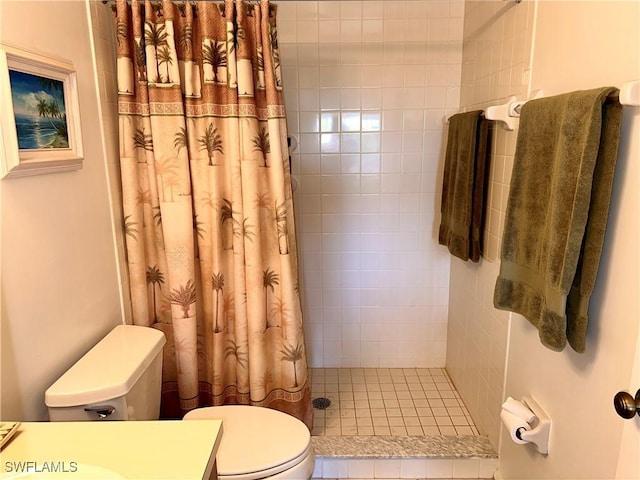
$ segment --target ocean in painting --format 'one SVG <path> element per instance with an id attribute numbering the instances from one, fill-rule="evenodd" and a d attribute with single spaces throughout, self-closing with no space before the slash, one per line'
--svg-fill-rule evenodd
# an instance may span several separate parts
<path id="1" fill-rule="evenodd" d="M 60 139 L 57 128 L 63 127 L 64 123 L 61 119 L 56 119 L 36 117 L 16 114 L 15 117 L 19 149 L 63 148 L 68 148 L 68 142 Z"/>

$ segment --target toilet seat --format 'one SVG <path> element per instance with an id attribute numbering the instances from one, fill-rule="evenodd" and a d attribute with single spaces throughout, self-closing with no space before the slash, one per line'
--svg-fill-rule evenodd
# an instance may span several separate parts
<path id="1" fill-rule="evenodd" d="M 189 412 L 184 416 L 184 420 L 210 419 L 221 419 L 223 423 L 223 434 L 217 457 L 218 479 L 223 480 L 255 480 L 269 478 L 288 478 L 285 474 L 289 469 L 295 469 L 299 465 L 309 472 L 309 479 L 313 468 L 313 453 L 311 447 L 309 430 L 301 421 L 287 414 L 268 408 L 240 405 L 226 405 L 224 406 L 199 408 Z M 305 464 L 310 462 L 310 466 Z"/>

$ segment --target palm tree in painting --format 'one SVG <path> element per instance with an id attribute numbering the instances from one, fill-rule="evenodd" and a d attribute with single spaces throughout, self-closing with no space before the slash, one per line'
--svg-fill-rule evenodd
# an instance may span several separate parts
<path id="1" fill-rule="evenodd" d="M 147 285 L 152 285 L 152 294 L 153 316 L 153 323 L 157 323 L 156 306 L 156 285 L 160 285 L 164 284 L 164 276 L 162 272 L 155 266 L 148 266 L 146 273 L 146 279 Z"/>
<path id="2" fill-rule="evenodd" d="M 214 39 L 210 39 L 209 42 L 203 39 L 203 46 L 202 51 L 203 59 L 203 63 L 210 65 L 213 71 L 214 78 L 213 79 L 214 83 L 219 83 L 218 74 L 218 68 L 227 66 L 227 56 L 224 42 L 219 42 Z"/>
<path id="3" fill-rule="evenodd" d="M 44 98 L 40 98 L 37 103 L 36 108 L 38 111 L 39 116 L 44 117 L 48 116 L 48 103 L 46 99 Z"/>
<path id="4" fill-rule="evenodd" d="M 61 112 L 59 106 L 55 100 L 51 99 L 47 102 L 47 111 L 49 115 L 53 118 L 60 118 L 61 116 Z"/>
<path id="5" fill-rule="evenodd" d="M 263 167 L 268 167 L 267 162 L 267 156 L 270 152 L 270 147 L 269 134 L 267 128 L 262 127 L 256 136 L 255 134 L 252 140 L 253 146 L 254 146 L 253 151 L 258 151 L 262 153 L 263 161 Z"/>
<path id="6" fill-rule="evenodd" d="M 199 138 L 198 140 L 201 146 L 200 151 L 206 150 L 209 158 L 209 166 L 218 166 L 213 162 L 215 151 L 224 154 L 223 144 L 221 136 L 217 132 L 217 128 L 213 127 L 213 123 L 209 123 L 209 124 L 205 131 L 204 135 Z"/>
<path id="7" fill-rule="evenodd" d="M 212 284 L 212 289 L 216 292 L 215 315 L 214 333 L 218 333 L 222 331 L 218 324 L 220 304 L 220 293 L 223 292 L 224 282 L 224 276 L 222 272 L 218 272 L 217 274 L 213 272 L 211 280 Z"/>
<path id="8" fill-rule="evenodd" d="M 49 99 L 47 106 L 47 110 L 50 117 L 60 120 L 57 124 L 54 124 L 57 134 L 60 137 L 67 143 L 68 138 L 66 118 L 65 112 L 61 111 L 59 105 L 55 99 Z"/>
<path id="9" fill-rule="evenodd" d="M 167 44 L 158 50 L 157 56 L 158 64 L 160 65 L 164 64 L 166 67 L 166 83 L 170 83 L 170 74 L 169 67 L 173 64 L 173 60 L 170 49 Z"/>
<path id="10" fill-rule="evenodd" d="M 288 227 L 286 203 L 281 204 L 276 206 L 276 212 L 275 219 L 278 237 L 278 241 L 279 251 L 281 255 L 286 255 L 289 253 L 288 232 L 289 232 Z"/>
<path id="11" fill-rule="evenodd" d="M 298 386 L 297 372 L 297 368 L 296 363 L 303 358 L 304 349 L 302 344 L 297 344 L 295 347 L 290 345 L 285 345 L 281 352 L 283 356 L 280 360 L 292 362 L 294 373 L 294 388 Z"/>
<path id="12" fill-rule="evenodd" d="M 190 278 L 185 285 L 181 285 L 177 288 L 172 290 L 169 297 L 171 304 L 178 305 L 183 308 L 183 318 L 188 318 L 191 305 L 196 302 L 196 286 Z"/>
<path id="13" fill-rule="evenodd" d="M 223 249 L 228 250 L 233 249 L 233 214 L 235 213 L 232 209 L 232 203 L 228 199 L 222 198 L 222 204 L 220 210 L 220 221 L 222 236 Z M 225 229 L 225 224 L 229 225 Z"/>
<path id="14" fill-rule="evenodd" d="M 269 323 L 268 294 L 269 288 L 273 294 L 275 292 L 274 285 L 279 285 L 279 276 L 273 271 L 269 268 L 268 268 L 263 271 L 263 288 L 265 299 L 265 325 L 266 323 L 265 331 L 270 327 Z"/>
<path id="15" fill-rule="evenodd" d="M 52 127 L 56 130 L 57 134 L 67 140 L 66 121 L 66 116 L 61 113 L 59 106 L 55 100 L 51 99 L 40 98 L 36 106 L 39 116 L 47 119 Z M 54 123 L 53 119 L 57 118 L 64 120 L 62 125 Z"/>

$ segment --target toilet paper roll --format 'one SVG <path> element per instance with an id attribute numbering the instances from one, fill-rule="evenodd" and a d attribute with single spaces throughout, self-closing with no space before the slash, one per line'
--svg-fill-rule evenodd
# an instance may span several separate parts
<path id="1" fill-rule="evenodd" d="M 530 423 L 535 419 L 535 414 L 526 406 L 523 403 L 516 400 L 511 397 L 507 397 L 506 401 L 502 405 L 502 409 L 507 411 L 512 414 Z"/>
<path id="2" fill-rule="evenodd" d="M 527 430 L 531 430 L 531 426 L 527 422 L 521 418 L 513 414 L 506 410 L 501 410 L 501 419 L 503 424 L 509 433 L 512 440 L 516 443 L 521 444 L 525 444 L 529 442 L 523 440 L 518 437 L 518 430 L 521 429 Z"/>

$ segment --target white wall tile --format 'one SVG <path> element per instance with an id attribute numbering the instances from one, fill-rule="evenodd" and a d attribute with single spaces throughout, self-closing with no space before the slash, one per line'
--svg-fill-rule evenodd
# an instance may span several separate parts
<path id="1" fill-rule="evenodd" d="M 454 459 L 453 462 L 453 477 L 462 479 L 467 478 L 479 478 L 479 459 Z"/>
<path id="2" fill-rule="evenodd" d="M 448 479 L 453 478 L 453 464 L 454 460 L 446 459 L 428 459 L 426 467 L 427 478 L 431 478 Z"/>
<path id="3" fill-rule="evenodd" d="M 319 41 L 324 44 L 325 43 L 340 43 L 340 24 L 339 20 L 321 20 L 318 25 L 319 37 Z"/>
<path id="4" fill-rule="evenodd" d="M 349 478 L 374 478 L 375 464 L 373 459 L 356 459 L 348 461 L 349 465 Z"/>
<path id="5" fill-rule="evenodd" d="M 383 459 L 377 460 L 377 458 L 374 462 L 374 479 L 391 479 L 400 478 L 401 464 L 401 459 Z"/>
<path id="6" fill-rule="evenodd" d="M 471 413 L 479 430 L 488 435 L 494 446 L 498 444 L 500 424 L 497 418 L 503 390 L 506 349 L 507 325 L 501 312 L 497 313 L 492 304 L 493 286 L 497 275 L 499 248 L 510 174 L 516 135 L 498 128 L 493 131 L 494 145 L 490 170 L 489 199 L 486 222 L 484 259 L 478 268 L 470 268 L 455 260 L 451 261 L 451 281 L 447 365 L 448 370 Z M 533 5 L 525 2 L 496 17 L 496 21 L 488 23 L 486 19 L 496 14 L 494 7 L 488 2 L 473 2 L 464 14 L 468 40 L 464 43 L 460 90 L 448 86 L 448 80 L 456 75 L 460 65 L 452 64 L 451 69 L 427 68 L 427 86 L 435 88 L 446 88 L 446 108 L 450 97 L 452 105 L 458 104 L 469 109 L 500 103 L 505 98 L 520 91 L 523 83 L 523 65 L 528 63 Z M 449 21 L 449 32 L 461 29 L 458 21 Z M 452 11 L 458 12 L 461 8 L 459 4 L 451 3 Z M 467 32 L 479 32 L 472 36 Z"/>
<path id="7" fill-rule="evenodd" d="M 427 459 L 401 459 L 400 472 L 400 478 L 422 478 L 426 477 Z"/>
<path id="8" fill-rule="evenodd" d="M 300 185 L 296 195 L 305 305 L 305 321 L 313 323 L 306 331 L 311 367 L 393 366 L 443 367 L 445 361 L 447 308 L 442 299 L 448 297 L 448 283 L 431 281 L 433 268 L 440 268 L 440 277 L 449 279 L 447 251 L 436 245 L 437 196 L 442 137 L 442 118 L 459 98 L 461 79 L 461 0 L 437 1 L 289 2 L 279 27 L 285 77 L 289 133 L 297 136 L 300 143 L 292 164 Z M 428 44 L 429 18 L 438 19 L 433 35 L 439 40 Z M 323 474 L 333 473 L 325 463 Z M 424 327 L 432 324 L 441 327 L 431 330 Z"/>

